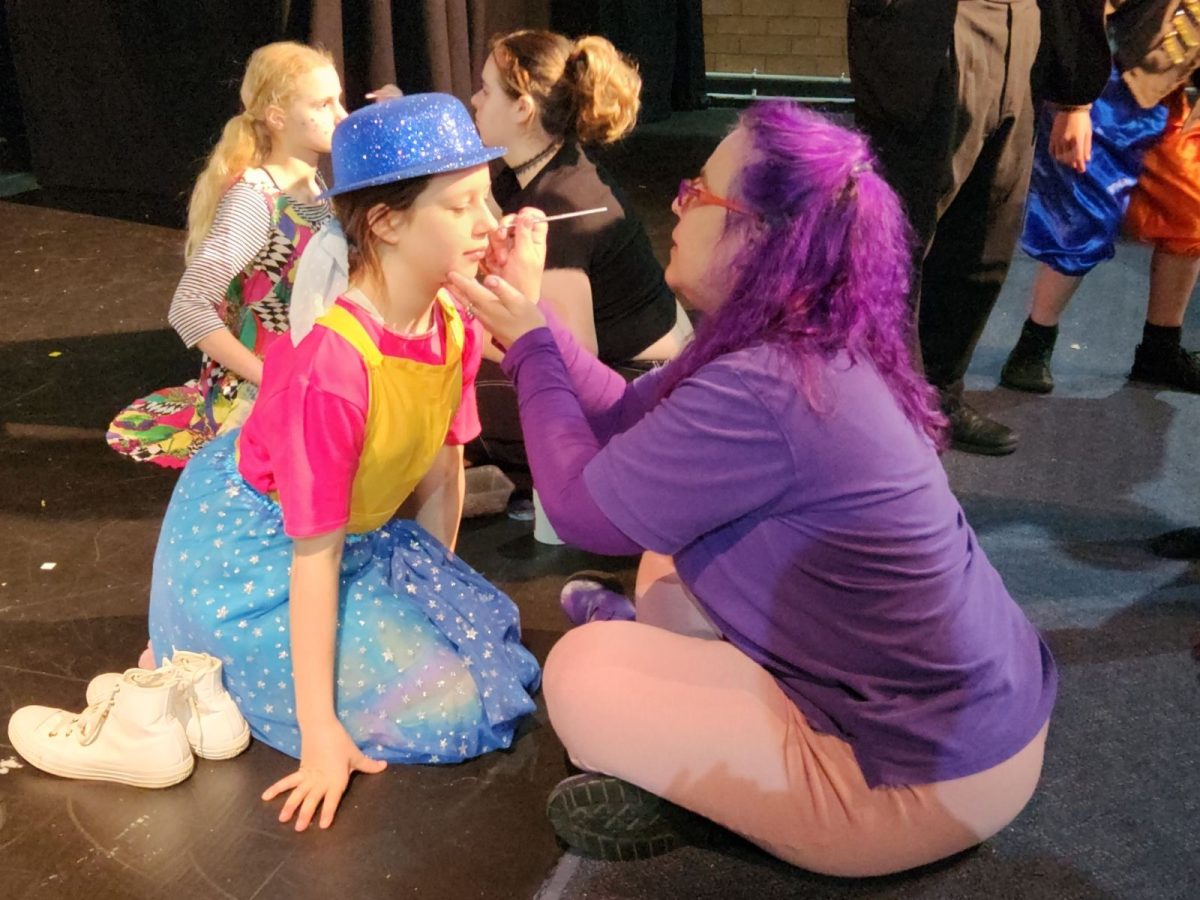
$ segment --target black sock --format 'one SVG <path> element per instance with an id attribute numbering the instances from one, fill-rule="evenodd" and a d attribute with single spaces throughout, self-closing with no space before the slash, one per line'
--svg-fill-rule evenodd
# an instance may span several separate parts
<path id="1" fill-rule="evenodd" d="M 1182 326 L 1159 326 L 1146 322 L 1143 329 L 1142 344 L 1148 351 L 1169 353 L 1175 350 L 1180 346 L 1182 334 Z"/>
<path id="2" fill-rule="evenodd" d="M 1027 317 L 1022 330 L 1022 338 L 1041 346 L 1053 346 L 1059 332 L 1059 325 L 1048 326 L 1042 325 Z"/>

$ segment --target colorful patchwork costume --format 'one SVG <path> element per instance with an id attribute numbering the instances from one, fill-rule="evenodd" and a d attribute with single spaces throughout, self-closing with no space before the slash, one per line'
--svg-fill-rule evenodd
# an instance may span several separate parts
<path id="1" fill-rule="evenodd" d="M 189 265 L 172 302 L 170 320 L 186 344 L 192 346 L 213 332 L 226 327 L 246 347 L 262 358 L 278 336 L 288 330 L 288 314 L 296 259 L 314 233 L 330 218 L 328 202 L 301 204 L 279 189 L 263 169 L 247 170 L 223 197 L 212 228 Z M 161 389 L 136 401 L 117 415 L 108 430 L 107 441 L 115 450 L 132 458 L 174 468 L 182 467 L 201 446 L 219 433 L 244 421 L 257 392 L 253 386 L 205 355 L 198 378 L 180 386 Z"/>

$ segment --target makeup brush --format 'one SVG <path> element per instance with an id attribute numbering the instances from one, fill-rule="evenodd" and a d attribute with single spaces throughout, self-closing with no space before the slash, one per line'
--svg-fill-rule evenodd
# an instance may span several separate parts
<path id="1" fill-rule="evenodd" d="M 549 222 L 606 212 L 609 207 L 599 207 L 581 210 L 549 216 L 535 220 L 539 222 Z M 510 230 L 513 226 L 511 224 L 501 227 L 505 230 Z"/>

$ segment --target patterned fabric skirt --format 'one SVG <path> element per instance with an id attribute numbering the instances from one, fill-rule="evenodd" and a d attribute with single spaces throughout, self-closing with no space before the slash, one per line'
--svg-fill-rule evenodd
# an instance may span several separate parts
<path id="1" fill-rule="evenodd" d="M 194 379 L 181 386 L 164 388 L 135 401 L 119 413 L 110 424 L 106 437 L 108 443 L 114 450 L 139 462 L 149 462 L 169 468 L 182 468 L 199 448 L 219 434 L 243 424 L 257 395 L 257 387 L 223 370 L 217 370 L 218 377 L 210 380 L 208 390 L 203 389 L 204 379 Z"/>
<path id="2" fill-rule="evenodd" d="M 1064 275 L 1083 275 L 1115 254 L 1115 245 L 1131 193 L 1138 180 L 1144 154 L 1160 137 L 1166 124 L 1167 112 L 1163 106 L 1142 110 L 1114 70 L 1105 89 L 1092 108 L 1093 137 L 1092 158 L 1082 174 L 1056 161 L 1048 149 L 1053 113 L 1044 108 L 1038 123 L 1036 148 L 1021 245 L 1027 253 Z"/>
<path id="3" fill-rule="evenodd" d="M 519 613 L 513 602 L 413 521 L 394 520 L 376 531 L 347 537 L 342 558 L 335 668 L 337 715 L 353 739 L 371 757 L 406 763 L 453 763 L 510 745 L 517 722 L 536 707 L 530 695 L 540 682 L 540 667 L 520 641 Z M 250 487 L 236 470 L 234 430 L 204 445 L 182 473 L 164 519 L 154 563 L 150 610 L 150 637 L 158 656 L 176 649 L 207 652 L 223 659 L 225 683 L 258 739 L 293 757 L 300 757 L 300 737 L 295 709 L 288 600 L 293 541 L 284 534 L 279 504 Z"/>

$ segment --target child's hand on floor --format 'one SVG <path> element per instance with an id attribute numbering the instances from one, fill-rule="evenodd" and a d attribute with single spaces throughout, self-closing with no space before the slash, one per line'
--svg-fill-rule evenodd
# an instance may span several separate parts
<path id="1" fill-rule="evenodd" d="M 350 776 L 355 771 L 371 774 L 381 772 L 386 766 L 386 761 L 369 759 L 358 748 L 340 723 L 334 722 L 329 726 L 303 734 L 300 767 L 298 771 L 276 782 L 263 793 L 262 800 L 270 801 L 283 792 L 291 791 L 280 812 L 279 821 L 286 823 L 298 812 L 295 824 L 295 831 L 305 831 L 321 804 L 320 828 L 325 829 L 332 824 L 338 805 L 347 788 Z"/>

